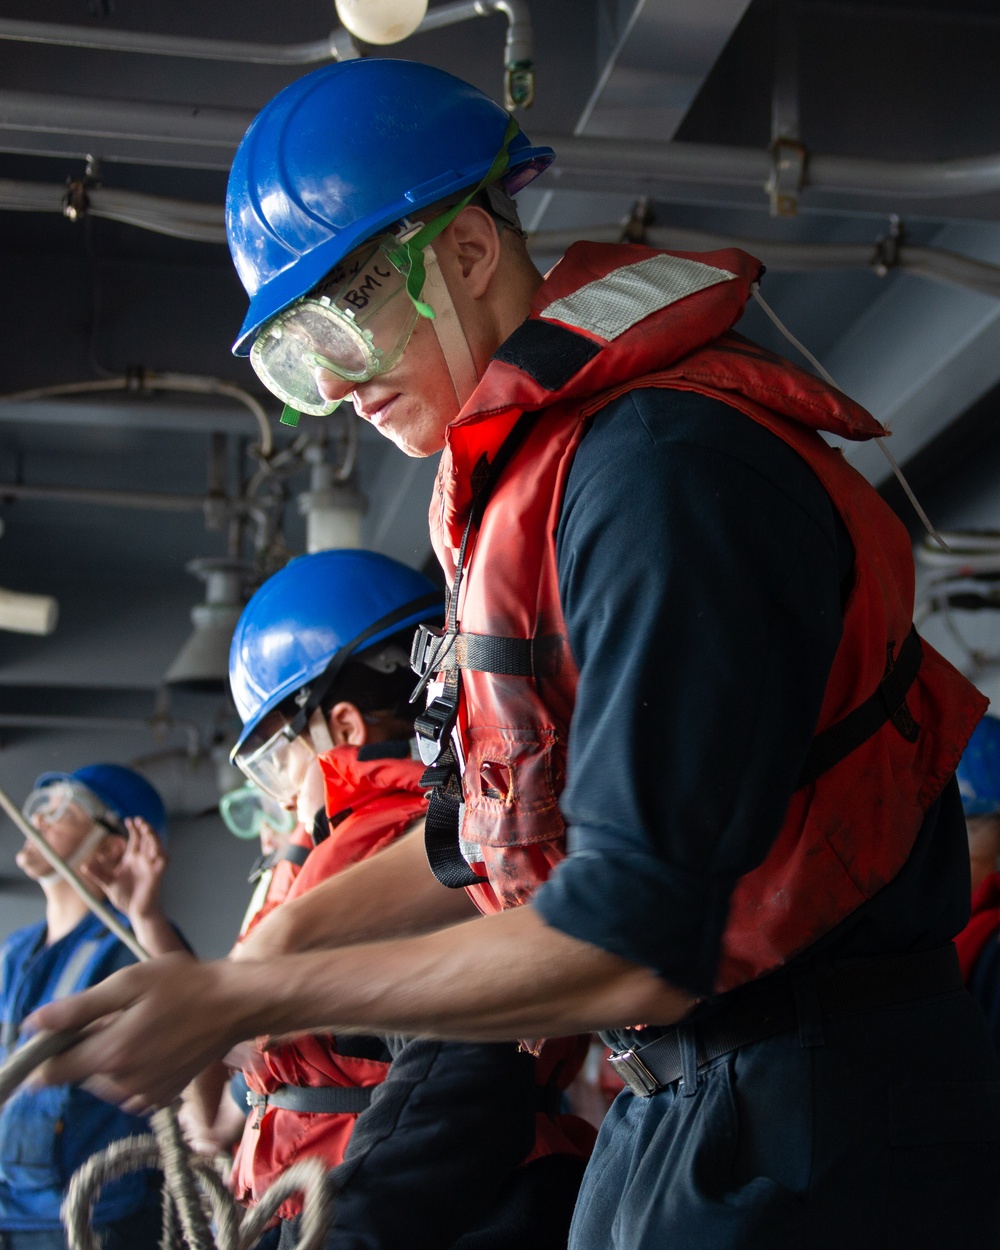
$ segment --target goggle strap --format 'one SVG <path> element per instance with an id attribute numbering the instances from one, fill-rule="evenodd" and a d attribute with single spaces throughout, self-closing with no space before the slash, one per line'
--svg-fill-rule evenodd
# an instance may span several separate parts
<path id="1" fill-rule="evenodd" d="M 509 164 L 509 145 L 520 130 L 517 120 L 511 115 L 507 125 L 502 145 L 485 176 L 465 197 L 450 209 L 422 227 L 415 235 L 401 245 L 392 255 L 393 260 L 402 267 L 407 267 L 406 286 L 407 293 L 419 315 L 433 321 L 435 315 L 432 307 L 420 299 L 425 279 L 424 248 L 436 238 L 472 200 L 482 189 L 494 181 L 502 174 Z"/>
<path id="2" fill-rule="evenodd" d="M 433 325 L 456 395 L 459 407 L 463 407 L 478 385 L 479 378 L 466 336 L 432 250 L 427 256 L 427 267 L 426 290 L 438 310 Z"/>

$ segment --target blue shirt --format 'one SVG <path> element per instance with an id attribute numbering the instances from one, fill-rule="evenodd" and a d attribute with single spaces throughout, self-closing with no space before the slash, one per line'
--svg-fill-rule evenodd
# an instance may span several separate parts
<path id="1" fill-rule="evenodd" d="M 64 1086 L 30 1088 L 20 1087 L 0 1109 L 0 1230 L 40 1230 L 60 1227 L 59 1212 L 69 1178 L 86 1158 L 122 1137 L 150 1132 L 147 1120 L 126 1114 L 79 1088 Z M 46 946 L 47 925 L 44 921 L 14 932 L 0 950 L 0 1058 L 5 1058 L 24 1039 L 17 1036 L 23 1018 L 42 1005 L 94 985 L 135 960 L 131 952 L 90 913 L 69 934 Z M 105 1185 L 94 1213 L 95 1226 L 121 1219 L 158 1200 L 154 1173 L 144 1171 Z"/>
<path id="2" fill-rule="evenodd" d="M 853 545 L 824 488 L 804 460 L 775 435 L 726 404 L 691 393 L 640 388 L 610 403 L 594 417 L 571 466 L 557 536 L 559 587 L 571 647 L 580 669 L 562 808 L 568 823 L 568 857 L 533 900 L 548 925 L 658 972 L 671 983 L 701 995 L 712 990 L 732 890 L 738 879 L 763 861 L 778 833 L 819 717 L 825 685 L 842 632 L 842 607 L 853 568 Z M 895 880 L 812 949 L 811 954 L 847 957 L 945 944 L 968 918 L 968 862 L 961 808 L 953 784 L 929 813 L 908 864 Z"/>

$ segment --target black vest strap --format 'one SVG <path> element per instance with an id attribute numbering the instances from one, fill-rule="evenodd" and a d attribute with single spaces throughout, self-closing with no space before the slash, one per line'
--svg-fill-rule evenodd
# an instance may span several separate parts
<path id="1" fill-rule="evenodd" d="M 448 753 L 452 767 L 448 770 L 448 760 L 444 757 L 435 765 L 428 769 L 423 778 L 435 787 L 430 791 L 427 814 L 425 820 L 425 849 L 429 865 L 436 879 L 447 888 L 458 889 L 483 883 L 486 879 L 475 873 L 461 853 L 460 840 L 461 789 L 454 757 L 449 749 Z M 447 769 L 445 785 L 440 784 L 438 777 L 441 769 Z M 428 774 L 434 774 L 434 778 L 428 778 Z"/>
<path id="2" fill-rule="evenodd" d="M 453 636 L 454 640 L 448 647 L 440 645 L 445 632 L 420 624 L 414 636 L 411 652 L 411 666 L 421 677 L 433 661 L 438 672 L 449 672 L 459 669 L 494 674 L 531 677 L 535 674 L 533 654 L 534 648 L 533 640 L 520 638 L 458 632 Z"/>
<path id="3" fill-rule="evenodd" d="M 314 1087 L 283 1085 L 270 1093 L 262 1095 L 248 1089 L 246 1096 L 247 1104 L 263 1113 L 269 1106 L 302 1114 L 359 1114 L 370 1105 L 373 1087 L 324 1086 Z"/>
<path id="4" fill-rule="evenodd" d="M 921 642 L 915 628 L 911 629 L 894 659 L 892 644 L 888 645 L 885 671 L 879 686 L 867 700 L 842 719 L 821 732 L 814 738 L 799 776 L 797 790 L 812 783 L 869 739 L 887 722 L 891 722 L 907 741 L 915 742 L 921 729 L 910 713 L 906 703 L 907 694 L 918 673 L 922 660 Z"/>
<path id="5" fill-rule="evenodd" d="M 281 856 L 281 860 L 290 862 L 300 867 L 304 865 L 313 848 L 290 843 L 285 849 Z"/>

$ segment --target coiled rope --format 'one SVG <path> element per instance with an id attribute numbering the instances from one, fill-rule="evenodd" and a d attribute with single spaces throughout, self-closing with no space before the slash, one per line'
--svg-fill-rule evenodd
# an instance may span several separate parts
<path id="1" fill-rule="evenodd" d="M 331 1223 L 332 1199 L 326 1181 L 327 1168 L 319 1158 L 297 1161 L 271 1184 L 255 1207 L 247 1210 L 238 1205 L 212 1162 L 191 1152 L 182 1135 L 175 1105 L 158 1109 L 150 1118 L 152 1133 L 121 1138 L 88 1158 L 72 1176 L 61 1212 L 71 1250 L 101 1250 L 101 1242 L 91 1225 L 93 1210 L 104 1185 L 138 1170 L 159 1169 L 163 1174 L 163 1225 L 159 1250 L 251 1250 L 286 1199 L 299 1192 L 304 1200 L 295 1250 L 320 1250 Z M 0 786 L 0 805 L 27 839 L 36 846 L 56 872 L 69 882 L 87 905 L 143 962 L 151 959 L 130 931 L 123 929 L 116 916 L 95 897 L 25 818 Z M 0 1106 L 40 1064 L 74 1045 L 82 1035 L 74 1031 L 41 1031 L 30 1038 L 0 1066 Z"/>

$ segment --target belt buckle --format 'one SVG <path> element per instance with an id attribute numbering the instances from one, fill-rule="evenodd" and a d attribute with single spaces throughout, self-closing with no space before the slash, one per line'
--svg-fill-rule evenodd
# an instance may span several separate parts
<path id="1" fill-rule="evenodd" d="M 608 1062 L 635 1096 L 647 1098 L 660 1091 L 661 1085 L 639 1057 L 635 1050 L 631 1050 L 609 1056 Z"/>

